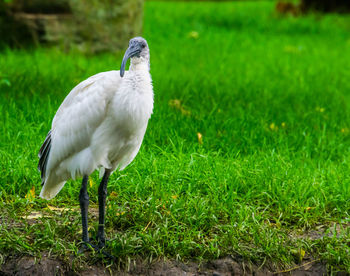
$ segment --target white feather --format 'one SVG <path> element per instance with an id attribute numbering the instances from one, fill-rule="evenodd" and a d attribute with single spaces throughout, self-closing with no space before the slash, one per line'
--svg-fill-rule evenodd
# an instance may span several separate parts
<path id="1" fill-rule="evenodd" d="M 131 65 L 130 70 L 121 78 L 118 71 L 112 71 L 100 73 L 89 78 L 76 86 L 65 99 L 59 108 L 52 122 L 51 139 L 51 149 L 47 163 L 45 183 L 41 191 L 40 196 L 47 199 L 53 198 L 62 188 L 67 180 L 90 174 L 95 170 L 100 168 L 100 174 L 106 168 L 114 170 L 118 169 L 122 170 L 134 159 L 140 148 L 147 126 L 148 122 L 153 110 L 153 89 L 148 67 L 148 63 L 138 61 Z"/>

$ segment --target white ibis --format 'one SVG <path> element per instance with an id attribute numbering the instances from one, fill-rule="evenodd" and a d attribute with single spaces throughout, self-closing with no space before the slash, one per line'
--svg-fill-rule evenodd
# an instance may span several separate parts
<path id="1" fill-rule="evenodd" d="M 153 110 L 153 90 L 151 76 L 149 72 L 150 66 L 150 58 L 148 45 L 145 39 L 141 37 L 131 39 L 122 61 L 120 71 L 110 71 L 97 74 L 78 84 L 68 95 L 60 106 L 53 119 L 51 128 L 39 152 L 39 161 L 38 168 L 41 172 L 42 186 L 40 197 L 47 199 L 53 198 L 63 187 L 67 180 L 82 177 L 82 184 L 79 197 L 82 219 L 82 239 L 84 243 L 90 244 L 87 221 L 89 198 L 87 191 L 88 176 L 98 168 L 103 175 L 98 191 L 99 211 L 99 222 L 97 238 L 99 248 L 105 247 L 105 208 L 107 192 L 107 182 L 112 171 L 124 169 L 136 156 L 141 146 L 148 122 Z M 129 71 L 125 71 L 126 61 L 131 58 Z"/>

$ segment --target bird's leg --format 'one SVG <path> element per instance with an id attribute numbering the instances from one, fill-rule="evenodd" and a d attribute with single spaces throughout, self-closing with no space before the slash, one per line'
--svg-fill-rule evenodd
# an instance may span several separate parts
<path id="1" fill-rule="evenodd" d="M 84 176 L 82 182 L 82 184 L 79 196 L 80 206 L 81 210 L 82 222 L 82 238 L 83 242 L 88 243 L 89 243 L 88 226 L 88 214 L 89 196 L 87 190 L 88 176 Z"/>
<path id="2" fill-rule="evenodd" d="M 103 177 L 98 190 L 99 211 L 99 222 L 97 238 L 99 248 L 101 248 L 105 246 L 105 232 L 104 228 L 105 224 L 105 209 L 106 203 L 107 189 L 107 185 L 109 177 L 111 173 L 111 170 L 107 169 L 106 169 Z"/>

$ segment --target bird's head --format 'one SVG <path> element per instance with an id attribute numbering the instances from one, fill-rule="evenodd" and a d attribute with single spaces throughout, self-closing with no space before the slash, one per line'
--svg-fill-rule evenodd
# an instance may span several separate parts
<path id="1" fill-rule="evenodd" d="M 129 46 L 124 55 L 121 66 L 120 71 L 120 76 L 123 77 L 125 72 L 125 67 L 128 59 L 130 58 L 131 60 L 131 64 L 135 65 L 141 63 L 145 63 L 149 65 L 149 57 L 150 59 L 149 48 L 147 42 L 144 38 L 140 37 L 134 37 L 136 38 L 132 38 L 129 42 Z"/>

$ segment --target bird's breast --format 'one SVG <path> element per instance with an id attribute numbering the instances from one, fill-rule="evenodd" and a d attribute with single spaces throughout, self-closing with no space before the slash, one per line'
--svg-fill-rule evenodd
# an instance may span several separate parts
<path id="1" fill-rule="evenodd" d="M 151 79 L 149 75 L 129 74 L 121 84 L 113 99 L 111 109 L 116 125 L 125 129 L 127 129 L 131 132 L 136 132 L 140 129 L 143 129 L 147 123 L 153 111 L 153 89 Z"/>

